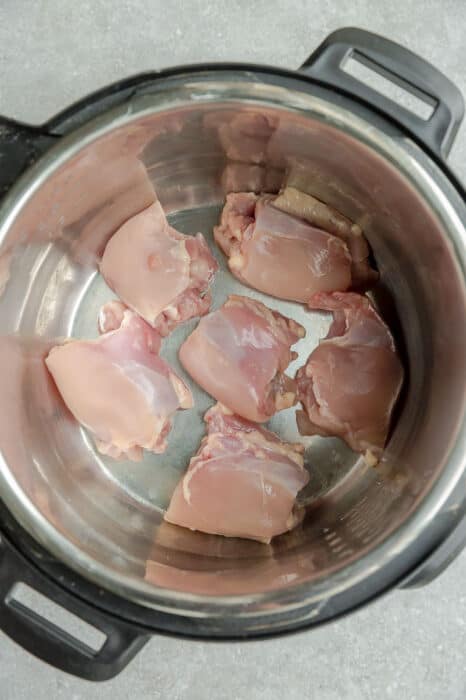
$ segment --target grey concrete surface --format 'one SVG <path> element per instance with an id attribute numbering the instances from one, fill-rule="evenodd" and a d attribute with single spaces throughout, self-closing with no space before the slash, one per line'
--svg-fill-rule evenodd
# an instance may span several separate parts
<path id="1" fill-rule="evenodd" d="M 352 0 L 348 3 L 265 0 L 193 1 L 122 0 L 118 2 L 57 0 L 0 0 L 0 113 L 36 124 L 88 92 L 124 76 L 141 71 L 188 62 L 223 60 L 243 60 L 296 68 L 329 32 L 341 26 L 360 26 L 384 34 L 418 52 L 444 71 L 466 93 L 465 0 L 391 0 Z M 5 700 L 59 700 L 148 698 L 178 700 L 266 700 L 289 699 L 347 700 L 395 698 L 399 700 L 464 700 L 466 696 L 466 553 L 461 556 L 438 580 L 423 590 L 396 592 L 338 623 L 296 636 L 250 644 L 204 644 L 155 637 L 119 678 L 97 687 L 46 667 L 0 635 L 0 699 Z M 449 162 L 466 181 L 466 132 L 462 129 Z"/>

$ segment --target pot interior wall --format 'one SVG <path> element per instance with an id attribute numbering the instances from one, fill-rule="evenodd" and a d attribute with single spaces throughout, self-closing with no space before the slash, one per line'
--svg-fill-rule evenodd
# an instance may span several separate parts
<path id="1" fill-rule="evenodd" d="M 314 580 L 349 564 L 403 523 L 437 478 L 444 465 L 462 417 L 465 388 L 465 290 L 452 245 L 434 210 L 386 158 L 318 117 L 289 110 L 230 102 L 187 106 L 130 119 L 88 143 L 48 175 L 15 213 L 0 250 L 0 395 L 0 437 L 2 483 L 10 485 L 8 502 L 17 516 L 38 538 L 51 545 L 41 528 L 38 512 L 71 546 L 60 553 L 73 567 L 76 548 L 98 567 L 105 567 L 116 580 L 123 575 L 137 585 L 214 595 L 271 591 Z M 277 189 L 286 175 L 292 183 L 332 204 L 364 227 L 382 277 L 374 296 L 392 326 L 406 364 L 407 378 L 396 422 L 383 462 L 376 468 L 369 467 L 336 439 L 306 438 L 306 460 L 312 479 L 302 499 L 309 506 L 302 526 L 267 545 L 194 533 L 163 523 L 161 514 L 202 435 L 202 415 L 213 401 L 195 388 L 196 409 L 178 415 L 169 448 L 165 456 L 146 455 L 143 464 L 117 463 L 98 454 L 89 435 L 69 416 L 44 368 L 43 356 L 62 336 L 95 337 L 98 309 L 112 295 L 97 272 L 96 264 L 106 240 L 127 218 L 151 204 L 156 192 L 174 224 L 186 233 L 203 232 L 209 239 L 226 191 L 248 189 Z M 220 305 L 231 290 L 251 294 L 303 322 L 309 331 L 294 369 L 302 363 L 328 327 L 329 317 L 246 290 L 228 274 L 221 253 L 216 252 L 221 268 L 214 286 L 214 305 Z M 175 348 L 196 324 L 188 323 L 165 342 L 163 353 L 189 382 L 178 363 Z M 275 417 L 270 426 L 286 438 L 297 439 L 293 409 Z"/>

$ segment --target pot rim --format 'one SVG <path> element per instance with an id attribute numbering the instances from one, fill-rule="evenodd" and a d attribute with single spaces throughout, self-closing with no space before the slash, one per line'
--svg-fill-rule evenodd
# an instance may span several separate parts
<path id="1" fill-rule="evenodd" d="M 461 425 L 440 474 L 417 507 L 395 531 L 372 544 L 369 550 L 356 561 L 322 579 L 277 591 L 241 596 L 213 596 L 188 594 L 162 588 L 118 574 L 118 581 L 111 569 L 98 563 L 59 533 L 35 508 L 20 491 L 4 460 L 0 456 L 0 487 L 5 504 L 21 525 L 52 554 L 85 577 L 128 600 L 160 611 L 200 618 L 212 616 L 235 619 L 245 630 L 258 629 L 258 618 L 276 618 L 278 627 L 283 626 L 283 617 L 301 610 L 300 623 L 321 617 L 323 609 L 336 597 L 352 592 L 364 580 L 366 584 L 363 599 L 368 599 L 400 580 L 444 538 L 453 525 L 436 517 L 446 509 L 460 511 L 466 502 L 466 497 L 459 487 L 466 474 L 466 425 L 463 408 Z M 308 92 L 314 81 L 299 75 L 302 86 L 296 89 L 297 76 L 290 72 L 296 90 L 282 85 L 271 85 L 260 80 L 259 68 L 243 70 L 243 81 L 238 80 L 239 66 L 222 67 L 206 93 L 204 81 L 187 72 L 187 68 L 170 70 L 168 74 L 182 80 L 181 85 L 165 85 L 157 93 L 137 95 L 72 131 L 55 145 L 19 179 L 3 201 L 0 210 L 0 242 L 27 201 L 52 173 L 83 148 L 107 133 L 153 113 L 197 105 L 244 101 L 253 106 L 282 109 L 322 120 L 361 141 L 398 169 L 425 199 L 435 206 L 435 212 L 454 245 L 456 258 L 466 284 L 466 231 L 457 209 L 465 203 L 443 171 L 416 144 L 386 134 L 382 129 L 353 112 L 349 107 L 335 104 Z M 254 99 L 246 89 L 254 85 Z M 281 82 L 286 82 L 286 72 L 275 72 L 282 75 Z M 226 74 L 221 82 L 218 76 L 223 70 Z M 235 80 L 225 79 L 231 71 Z M 457 206 L 451 202 L 455 194 Z"/>

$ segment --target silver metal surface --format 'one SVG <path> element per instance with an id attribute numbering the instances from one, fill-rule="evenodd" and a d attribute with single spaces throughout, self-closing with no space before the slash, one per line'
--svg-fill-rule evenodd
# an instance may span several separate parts
<path id="1" fill-rule="evenodd" d="M 466 313 L 464 208 L 444 176 L 410 145 L 397 141 L 353 115 L 308 94 L 259 83 L 256 75 L 225 74 L 209 81 L 193 81 L 132 100 L 63 140 L 23 177 L 7 198 L 0 213 L 0 258 L 10 274 L 0 301 L 0 491 L 16 518 L 48 549 L 89 578 L 129 598 L 161 610 L 200 616 L 235 613 L 240 616 L 278 615 L 302 609 L 303 618 L 329 601 L 337 592 L 356 585 L 390 564 L 430 527 L 465 470 L 464 428 Z M 211 231 L 232 175 L 242 184 L 286 172 L 302 187 L 325 199 L 362 224 L 372 245 L 383 280 L 375 296 L 398 336 L 409 374 L 397 422 L 382 464 L 372 470 L 336 439 L 306 438 L 306 462 L 312 479 L 303 496 L 309 510 L 302 526 L 266 545 L 193 533 L 162 523 L 161 516 L 172 491 L 202 435 L 202 416 L 212 400 L 194 386 L 196 408 L 177 416 L 167 452 L 163 456 L 147 455 L 142 464 L 116 463 L 97 454 L 90 437 L 69 417 L 44 369 L 43 355 L 60 337 L 95 337 L 98 308 L 113 295 L 96 272 L 96 259 L 107 238 L 126 219 L 152 202 L 155 190 L 175 226 L 188 233 L 203 232 L 212 243 Z M 236 138 L 234 119 L 241 112 L 266 115 L 275 126 L 262 155 L 236 172 L 215 124 L 227 120 Z M 221 266 L 214 285 L 214 308 L 233 290 L 251 295 L 303 323 L 308 332 L 293 370 L 302 363 L 328 327 L 328 317 L 245 289 L 226 270 L 224 259 L 212 242 Z M 186 324 L 165 341 L 162 353 L 190 383 L 177 361 L 176 348 L 196 323 Z M 297 439 L 293 408 L 276 416 L 269 425 L 286 439 Z"/>

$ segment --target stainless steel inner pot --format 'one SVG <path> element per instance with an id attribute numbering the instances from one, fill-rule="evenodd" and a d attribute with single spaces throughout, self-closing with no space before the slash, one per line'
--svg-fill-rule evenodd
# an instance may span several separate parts
<path id="1" fill-rule="evenodd" d="M 464 205 L 446 176 L 412 141 L 296 87 L 261 84 L 253 74 L 223 70 L 207 81 L 194 75 L 134 99 L 84 126 L 51 149 L 10 191 L 0 212 L 0 393 L 0 492 L 8 508 L 29 533 L 62 561 L 91 580 L 134 602 L 177 615 L 244 619 L 248 629 L 260 629 L 262 617 L 267 616 L 267 629 L 284 626 L 283 615 L 310 620 L 338 594 L 385 572 L 388 586 L 436 544 L 448 522 L 438 518 L 465 472 L 466 312 Z M 406 364 L 407 378 L 394 429 L 381 464 L 371 468 L 336 439 L 304 438 L 311 482 L 302 497 L 308 508 L 303 525 L 267 545 L 194 533 L 163 523 L 162 515 L 174 487 L 203 435 L 202 415 L 213 401 L 195 387 L 196 408 L 178 415 L 166 454 L 146 456 L 142 464 L 117 463 L 98 454 L 89 435 L 76 424 L 64 407 L 42 362 L 47 350 L 62 337 L 95 337 L 98 307 L 113 296 L 97 272 L 96 260 L 107 238 L 127 219 L 150 204 L 157 193 L 174 226 L 187 233 L 203 232 L 211 243 L 221 266 L 214 285 L 214 308 L 232 291 L 249 294 L 301 321 L 308 331 L 293 369 L 302 363 L 328 327 L 329 317 L 246 289 L 232 278 L 210 236 L 227 188 L 273 187 L 285 177 L 330 203 L 361 224 L 371 244 L 382 280 L 373 296 L 391 324 Z M 265 116 L 273 126 L 257 157 L 257 138 L 238 126 L 239 113 Z M 176 347 L 195 325 L 195 321 L 187 323 L 164 342 L 163 353 L 192 387 L 177 360 Z M 287 440 L 297 438 L 293 409 L 278 414 L 269 425 Z M 234 161 L 219 124 L 227 124 L 227 132 L 239 147 L 241 162 Z"/>

